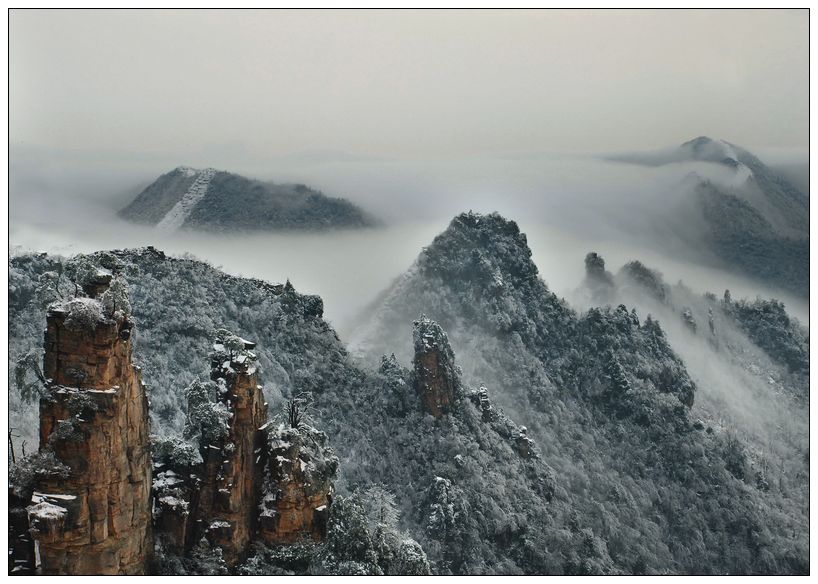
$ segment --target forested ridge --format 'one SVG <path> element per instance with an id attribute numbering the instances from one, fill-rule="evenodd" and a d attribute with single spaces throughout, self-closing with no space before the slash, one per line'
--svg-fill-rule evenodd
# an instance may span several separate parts
<path id="1" fill-rule="evenodd" d="M 215 330 L 228 329 L 256 343 L 263 388 L 273 416 L 295 395 L 310 395 L 309 423 L 325 433 L 339 460 L 336 502 L 332 505 L 326 541 L 274 549 L 259 545 L 238 573 L 552 573 L 556 574 L 729 573 L 804 573 L 809 571 L 806 497 L 808 481 L 807 444 L 786 452 L 802 461 L 785 472 L 765 463 L 741 429 L 716 418 L 700 418 L 695 402 L 700 391 L 658 319 L 623 305 L 599 305 L 579 313 L 548 289 L 516 224 L 499 216 L 468 213 L 457 217 L 385 296 L 356 338 L 354 357 L 323 318 L 321 298 L 297 293 L 293 286 L 232 277 L 194 258 L 171 258 L 152 248 L 93 253 L 86 260 L 127 277 L 135 329 L 134 353 L 149 389 L 153 432 L 163 440 L 183 440 L 187 401 L 183 390 L 202 374 Z M 46 281 L 65 267 L 65 258 L 38 254 L 15 256 L 10 262 L 10 376 L 18 356 L 41 343 Z M 415 389 L 417 372 L 412 369 L 413 328 L 429 327 L 451 351 L 458 390 L 449 415 L 436 418 L 424 412 Z M 723 310 L 774 360 L 803 373 L 805 341 L 774 302 L 734 302 Z M 23 400 L 10 377 L 12 426 L 36 430 L 37 405 Z M 223 570 L 201 549 L 198 556 L 161 569 L 200 573 Z M 36 448 L 32 433 L 24 438 L 29 452 Z"/>

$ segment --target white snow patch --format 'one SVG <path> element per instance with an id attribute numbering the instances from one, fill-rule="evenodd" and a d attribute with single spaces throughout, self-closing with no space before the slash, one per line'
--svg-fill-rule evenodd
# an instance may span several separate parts
<path id="1" fill-rule="evenodd" d="M 175 508 L 179 508 L 183 510 L 188 510 L 188 502 L 171 495 L 167 495 L 159 498 L 159 502 L 164 505 L 168 507 Z"/>
<path id="2" fill-rule="evenodd" d="M 67 515 L 67 509 L 51 503 L 43 501 L 26 508 L 30 517 L 46 521 L 60 520 Z"/>
<path id="3" fill-rule="evenodd" d="M 207 168 L 200 173 L 183 196 L 171 209 L 156 226 L 158 230 L 166 232 L 171 232 L 175 231 L 182 226 L 194 208 L 204 197 L 209 187 L 209 185 L 216 171 L 212 168 Z"/>
<path id="4" fill-rule="evenodd" d="M 77 499 L 75 495 L 64 494 L 60 494 L 44 493 L 34 492 L 32 496 L 32 503 L 38 503 L 44 500 L 51 499 L 65 501 L 69 501 Z"/>

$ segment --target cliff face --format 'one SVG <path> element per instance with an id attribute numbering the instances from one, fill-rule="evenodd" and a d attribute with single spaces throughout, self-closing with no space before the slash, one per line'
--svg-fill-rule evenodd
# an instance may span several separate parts
<path id="1" fill-rule="evenodd" d="M 414 365 L 416 390 L 420 396 L 424 410 L 438 419 L 448 413 L 459 392 L 459 376 L 454 363 L 454 355 L 445 333 L 437 323 L 424 316 L 414 323 Z"/>
<path id="2" fill-rule="evenodd" d="M 226 563 L 231 564 L 245 557 L 255 529 L 256 509 L 260 484 L 259 467 L 254 463 L 264 442 L 262 428 L 267 420 L 267 408 L 259 382 L 253 353 L 222 361 L 219 351 L 215 354 L 211 377 L 215 381 L 224 379 L 227 392 L 221 395 L 232 415 L 229 427 L 229 436 L 221 450 L 211 447 L 203 453 L 204 463 L 203 486 L 199 501 L 198 517 L 206 524 L 206 534 L 211 544 L 222 548 Z"/>
<path id="3" fill-rule="evenodd" d="M 228 418 L 226 432 L 216 439 L 209 435 L 199 437 L 200 463 L 188 468 L 174 463 L 174 459 L 190 458 L 184 453 L 170 453 L 168 462 L 160 464 L 158 477 L 154 484 L 155 509 L 155 524 L 163 549 L 183 555 L 205 536 L 212 546 L 221 548 L 226 562 L 232 565 L 244 559 L 256 530 L 257 507 L 261 482 L 261 471 L 265 442 L 264 428 L 267 416 L 267 407 L 258 381 L 255 355 L 251 350 L 254 344 L 233 336 L 234 346 L 227 350 L 222 338 L 215 344 L 211 359 L 211 384 L 202 384 L 214 411 L 223 411 Z M 192 401 L 188 405 L 189 415 L 198 405 Z"/>
<path id="4" fill-rule="evenodd" d="M 327 435 L 301 422 L 296 404 L 289 426 L 282 425 L 271 431 L 261 387 L 257 383 L 256 357 L 252 350 L 255 345 L 228 333 L 214 345 L 211 364 L 211 383 L 190 386 L 188 411 L 191 427 L 201 418 L 200 411 L 223 412 L 228 418 L 226 432 L 214 439 L 214 433 L 198 429 L 201 463 L 185 469 L 171 460 L 188 458 L 184 453 L 164 453 L 155 486 L 157 538 L 163 548 L 182 556 L 205 537 L 211 546 L 221 548 L 225 562 L 232 566 L 246 558 L 251 541 L 257 538 L 271 544 L 289 544 L 305 538 L 319 540 L 324 537 L 338 461 L 327 444 Z"/>
<path id="5" fill-rule="evenodd" d="M 338 466 L 338 460 L 327 445 L 327 435 L 305 424 L 300 424 L 297 428 L 281 426 L 270 434 L 268 462 L 264 469 L 263 497 L 259 506 L 259 537 L 269 544 L 290 544 L 304 537 L 319 540 L 325 536 L 327 520 L 333 494 L 333 482 Z"/>
<path id="6" fill-rule="evenodd" d="M 67 479 L 41 481 L 37 486 L 28 511 L 32 533 L 37 543 L 41 572 L 45 574 L 144 574 L 152 547 L 150 506 L 151 462 L 149 450 L 148 401 L 139 371 L 132 363 L 130 336 L 132 324 L 127 318 L 98 320 L 85 326 L 66 325 L 67 313 L 59 309 L 48 313 L 45 340 L 44 374 L 53 381 L 50 397 L 40 401 L 40 449 L 51 448 L 57 459 L 72 470 Z"/>

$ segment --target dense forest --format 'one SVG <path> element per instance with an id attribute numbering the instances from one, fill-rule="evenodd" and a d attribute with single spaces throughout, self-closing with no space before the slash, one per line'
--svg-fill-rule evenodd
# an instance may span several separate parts
<path id="1" fill-rule="evenodd" d="M 129 282 L 129 301 L 135 325 L 134 355 L 149 389 L 155 459 L 190 450 L 189 389 L 202 380 L 215 334 L 226 329 L 253 341 L 271 418 L 278 421 L 295 396 L 308 396 L 305 424 L 323 434 L 337 459 L 336 499 L 331 507 L 326 540 L 285 546 L 256 545 L 249 559 L 233 569 L 240 574 L 664 574 L 808 573 L 808 448 L 805 415 L 808 337 L 776 301 L 704 297 L 664 283 L 658 273 L 636 262 L 612 276 L 596 253 L 588 258 L 586 281 L 579 287 L 588 304 L 579 311 L 549 291 L 516 224 L 499 216 L 468 213 L 456 217 L 380 300 L 353 338 L 352 353 L 323 319 L 321 298 L 297 293 L 294 287 L 229 276 L 192 257 L 172 258 L 150 247 L 65 258 L 43 254 L 18 255 L 10 261 L 10 412 L 22 477 L 36 444 L 37 408 L 24 384 L 11 377 L 18 363 L 31 364 L 30 349 L 41 346 L 45 310 L 56 290 L 76 294 L 83 274 L 99 268 L 120 274 Z M 794 416 L 789 429 L 759 434 L 747 412 L 733 412 L 711 385 L 716 379 L 691 366 L 687 350 L 674 340 L 691 334 L 692 346 L 773 381 L 750 386 L 764 401 L 775 390 L 780 414 Z M 429 342 L 447 356 L 454 397 L 447 415 L 435 418 L 422 409 L 412 355 Z M 165 573 L 224 573 L 229 569 L 204 542 L 185 558 L 159 554 L 155 571 Z"/>

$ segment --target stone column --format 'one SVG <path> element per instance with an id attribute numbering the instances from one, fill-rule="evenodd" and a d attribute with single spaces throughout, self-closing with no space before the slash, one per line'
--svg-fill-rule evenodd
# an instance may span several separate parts
<path id="1" fill-rule="evenodd" d="M 85 330 L 65 326 L 66 312 L 54 309 L 46 317 L 44 375 L 53 381 L 51 396 L 40 401 L 40 449 L 51 448 L 59 461 L 71 468 L 70 476 L 65 479 L 43 481 L 38 484 L 28 510 L 32 533 L 35 539 L 41 574 L 92 575 L 145 574 L 152 549 L 150 495 L 152 470 L 149 446 L 148 400 L 139 369 L 131 362 L 131 342 L 132 322 L 126 318 L 119 321 L 104 318 Z"/>

